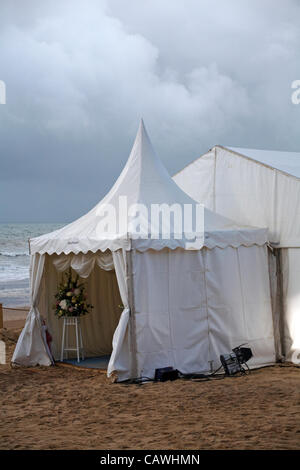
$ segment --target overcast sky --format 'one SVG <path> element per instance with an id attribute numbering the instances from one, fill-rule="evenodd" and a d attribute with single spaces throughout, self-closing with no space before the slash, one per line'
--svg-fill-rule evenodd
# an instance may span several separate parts
<path id="1" fill-rule="evenodd" d="M 113 0 L 0 0 L 0 79 L 6 83 L 7 105 L 0 104 L 0 222 L 64 222 L 73 220 L 88 210 L 104 196 L 120 173 L 128 157 L 138 126 L 140 117 L 144 117 L 145 124 L 156 151 L 172 174 L 216 144 L 279 150 L 300 151 L 300 106 L 291 103 L 291 82 L 300 78 L 300 0 Z"/>

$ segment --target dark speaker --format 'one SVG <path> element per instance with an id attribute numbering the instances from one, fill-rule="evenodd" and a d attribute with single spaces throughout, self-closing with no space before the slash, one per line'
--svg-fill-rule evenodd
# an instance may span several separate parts
<path id="1" fill-rule="evenodd" d="M 253 356 L 252 352 L 250 348 L 240 347 L 236 347 L 238 348 L 234 348 L 233 351 L 236 355 L 240 363 L 245 363 Z"/>
<path id="2" fill-rule="evenodd" d="M 244 373 L 245 369 L 244 370 L 243 366 L 253 355 L 251 349 L 243 347 L 241 345 L 233 349 L 231 353 L 222 355 L 220 356 L 220 360 L 225 371 L 225 375 L 233 375 L 239 372 Z"/>
<path id="3" fill-rule="evenodd" d="M 178 379 L 178 370 L 174 369 L 172 368 L 174 367 L 165 367 L 163 368 L 159 368 L 155 370 L 155 381 L 160 381 L 162 382 L 170 380 L 174 380 Z"/>
<path id="4" fill-rule="evenodd" d="M 225 354 L 220 356 L 220 360 L 225 371 L 226 375 L 233 375 L 239 372 L 241 372 L 241 366 L 235 353 L 231 353 L 229 354 Z"/>

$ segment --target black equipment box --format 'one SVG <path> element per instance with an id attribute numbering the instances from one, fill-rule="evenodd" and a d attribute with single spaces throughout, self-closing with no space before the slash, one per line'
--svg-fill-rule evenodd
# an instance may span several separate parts
<path id="1" fill-rule="evenodd" d="M 229 375 L 233 375 L 239 372 L 241 372 L 242 369 L 237 356 L 234 352 L 229 354 L 221 355 L 220 360 L 224 369 L 226 374 Z"/>
<path id="2" fill-rule="evenodd" d="M 243 364 L 246 364 L 247 361 L 253 357 L 252 350 L 249 348 L 241 347 L 244 345 L 240 345 L 233 349 L 231 353 L 222 355 L 220 356 L 220 360 L 225 371 L 225 375 L 233 375 L 239 372 L 244 373 L 245 369 L 243 368 Z"/>
<path id="3" fill-rule="evenodd" d="M 250 359 L 253 357 L 252 350 L 249 348 L 238 346 L 232 350 L 236 355 L 240 363 L 245 363 Z"/>
<path id="4" fill-rule="evenodd" d="M 174 369 L 172 368 L 174 367 L 165 367 L 163 368 L 159 368 L 155 370 L 155 381 L 159 381 L 163 382 L 169 380 L 174 380 L 178 379 L 178 370 Z"/>

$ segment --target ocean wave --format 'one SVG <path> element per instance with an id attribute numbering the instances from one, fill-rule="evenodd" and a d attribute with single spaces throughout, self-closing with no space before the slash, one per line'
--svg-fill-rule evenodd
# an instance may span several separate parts
<path id="1" fill-rule="evenodd" d="M 14 281 L 22 281 L 28 279 L 29 279 L 29 266 L 27 269 L 26 267 L 22 268 L 14 268 L 14 267 L 2 269 L 0 266 L 0 283 L 6 282 L 9 281 L 9 282 Z"/>
<path id="2" fill-rule="evenodd" d="M 5 252 L 0 252 L 0 256 L 11 257 L 28 256 L 29 256 L 29 253 L 27 252 L 7 252 L 3 251 Z"/>

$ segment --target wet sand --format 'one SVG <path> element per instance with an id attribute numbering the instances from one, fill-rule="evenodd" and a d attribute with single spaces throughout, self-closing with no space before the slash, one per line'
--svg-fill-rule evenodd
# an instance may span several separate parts
<path id="1" fill-rule="evenodd" d="M 200 449 L 300 449 L 300 368 L 291 364 L 279 365 L 254 371 L 249 376 L 205 382 L 182 381 L 136 385 L 112 384 L 101 371 L 60 366 L 45 368 L 13 368 L 8 364 L 0 366 L 0 449 Z M 0 331 L 0 338 L 7 344 L 7 361 L 11 356 L 20 330 L 4 329 Z"/>

